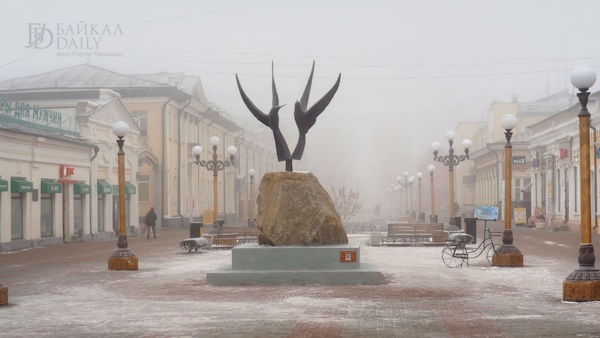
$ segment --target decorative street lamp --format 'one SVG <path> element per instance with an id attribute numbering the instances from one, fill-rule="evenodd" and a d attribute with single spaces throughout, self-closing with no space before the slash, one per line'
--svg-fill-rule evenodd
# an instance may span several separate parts
<path id="1" fill-rule="evenodd" d="M 512 132 L 516 125 L 517 121 L 515 116 L 511 114 L 506 114 L 501 119 L 501 126 L 506 130 L 505 135 L 507 141 L 505 145 L 505 179 L 504 216 L 505 226 L 502 238 L 503 245 L 498 248 L 493 255 L 492 262 L 494 266 L 512 267 L 523 266 L 523 255 L 516 246 L 513 245 L 513 233 L 511 227 L 512 217 L 512 146 L 510 142 L 513 133 Z"/>
<path id="2" fill-rule="evenodd" d="M 424 221 L 424 213 L 422 213 L 422 208 L 421 199 L 422 195 L 421 190 L 421 180 L 423 176 L 424 175 L 420 172 L 418 172 L 416 176 L 418 180 L 418 220 L 420 221 Z"/>
<path id="3" fill-rule="evenodd" d="M 415 213 L 413 205 L 413 190 L 414 176 L 411 175 L 409 178 L 410 192 L 410 217 L 412 218 L 416 218 L 415 215 Z"/>
<path id="4" fill-rule="evenodd" d="M 465 152 L 465 155 L 454 155 L 453 142 L 455 135 L 456 134 L 451 130 L 446 133 L 446 137 L 449 143 L 449 151 L 447 156 L 438 156 L 438 151 L 440 150 L 441 146 L 439 142 L 432 143 L 431 147 L 433 151 L 434 161 L 440 162 L 449 168 L 450 212 L 450 217 L 449 224 L 455 224 L 454 211 L 454 178 L 453 176 L 454 166 L 456 166 L 461 162 L 469 158 L 469 149 L 472 144 L 469 139 L 465 139 L 461 142 Z M 460 224 L 456 225 L 460 228 Z"/>
<path id="5" fill-rule="evenodd" d="M 129 130 L 128 124 L 122 121 L 119 121 L 114 124 L 113 129 L 114 134 L 118 137 L 117 143 L 119 148 L 118 155 L 118 187 L 119 191 L 118 200 L 119 198 L 118 204 L 119 208 L 118 212 L 119 218 L 119 233 L 117 246 L 118 246 L 117 250 L 110 255 L 108 262 L 108 268 L 111 270 L 138 270 L 138 258 L 128 247 L 126 232 L 126 216 L 125 193 L 125 152 L 123 151 L 124 137 L 128 134 Z"/>
<path id="6" fill-rule="evenodd" d="M 250 227 L 255 226 L 254 209 L 254 180 L 255 170 L 251 168 L 248 171 L 250 179 L 250 190 L 249 209 L 249 213 L 248 226 Z"/>
<path id="7" fill-rule="evenodd" d="M 430 223 L 437 223 L 438 221 L 436 213 L 435 215 L 434 200 L 434 176 L 433 174 L 435 170 L 435 166 L 434 165 L 430 165 L 429 164 L 428 169 L 430 173 L 430 200 L 431 204 L 430 211 L 431 212 L 430 217 Z"/>
<path id="8" fill-rule="evenodd" d="M 400 187 L 405 191 L 405 214 L 407 215 L 409 214 L 408 201 L 408 191 L 409 187 L 408 178 L 408 172 L 404 172 L 404 182 L 402 182 L 402 177 L 400 176 L 397 177 L 398 185 Z"/>
<path id="9" fill-rule="evenodd" d="M 216 136 L 211 137 L 210 142 L 213 148 L 213 160 L 206 161 L 204 160 L 200 161 L 200 155 L 203 150 L 201 146 L 197 145 L 193 147 L 192 152 L 196 159 L 196 164 L 213 171 L 214 187 L 214 214 L 213 221 L 220 225 L 220 222 L 218 216 L 218 172 L 225 169 L 227 167 L 234 164 L 234 159 L 238 149 L 234 146 L 230 146 L 227 148 L 227 152 L 230 156 L 230 160 L 220 161 L 217 157 L 217 147 L 221 140 Z"/>
<path id="10" fill-rule="evenodd" d="M 600 271 L 595 268 L 595 257 L 591 234 L 591 207 L 590 184 L 590 114 L 587 108 L 589 94 L 588 90 L 596 82 L 596 75 L 594 71 L 584 65 L 574 69 L 571 74 L 571 83 L 581 92 L 577 94 L 582 108 L 578 114 L 579 121 L 580 173 L 581 227 L 581 241 L 578 259 L 579 267 L 567 277 L 563 284 L 563 301 L 600 301 Z"/>

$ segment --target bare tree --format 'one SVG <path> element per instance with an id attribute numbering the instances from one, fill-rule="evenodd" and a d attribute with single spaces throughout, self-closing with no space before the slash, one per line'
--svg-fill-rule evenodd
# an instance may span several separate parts
<path id="1" fill-rule="evenodd" d="M 346 193 L 345 187 L 337 189 L 335 187 L 331 187 L 329 192 L 336 210 L 338 213 L 342 221 L 342 224 L 346 224 L 351 218 L 351 217 L 355 216 L 362 207 L 362 203 L 360 200 L 360 194 L 357 190 L 356 192 L 350 189 L 348 193 Z"/>

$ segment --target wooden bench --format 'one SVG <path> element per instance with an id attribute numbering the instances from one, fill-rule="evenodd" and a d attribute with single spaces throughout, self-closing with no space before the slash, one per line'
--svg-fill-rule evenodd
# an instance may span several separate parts
<path id="1" fill-rule="evenodd" d="M 215 248 L 231 248 L 237 245 L 241 244 L 258 242 L 257 233 L 257 227 L 218 227 L 220 228 L 214 229 L 209 233 L 212 237 L 213 243 L 212 243 Z"/>
<path id="2" fill-rule="evenodd" d="M 444 245 L 444 238 L 443 223 L 388 223 L 388 234 L 382 238 L 382 245 L 393 246 L 428 245 Z"/>
<path id="3" fill-rule="evenodd" d="M 180 247 L 185 250 L 188 250 L 188 252 L 191 252 L 193 248 L 197 253 L 198 249 L 204 248 L 208 243 L 208 240 L 205 238 L 198 237 L 196 238 L 191 238 L 185 239 L 180 242 Z"/>

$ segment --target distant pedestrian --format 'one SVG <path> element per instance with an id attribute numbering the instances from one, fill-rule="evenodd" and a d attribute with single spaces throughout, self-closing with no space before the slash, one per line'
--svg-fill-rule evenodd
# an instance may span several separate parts
<path id="1" fill-rule="evenodd" d="M 156 238 L 156 230 L 155 225 L 157 217 L 153 207 L 151 207 L 150 211 L 146 214 L 145 219 L 147 226 L 147 239 L 149 239 L 150 235 L 150 234 L 151 229 L 155 240 Z"/>

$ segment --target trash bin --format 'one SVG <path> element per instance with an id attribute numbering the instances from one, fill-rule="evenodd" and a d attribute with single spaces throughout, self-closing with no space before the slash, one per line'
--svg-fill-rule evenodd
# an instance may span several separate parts
<path id="1" fill-rule="evenodd" d="M 203 223 L 201 222 L 190 222 L 190 238 L 193 238 L 202 237 L 202 231 Z"/>
<path id="2" fill-rule="evenodd" d="M 223 227 L 224 223 L 225 223 L 225 221 L 221 219 L 219 219 L 218 224 L 219 222 L 219 227 Z"/>
<path id="3" fill-rule="evenodd" d="M 465 232 L 470 235 L 473 236 L 473 244 L 476 244 L 476 223 L 477 219 L 475 218 L 465 218 Z"/>
<path id="4" fill-rule="evenodd" d="M 455 218 L 454 216 L 454 221 L 457 228 L 462 229 L 462 218 L 460 216 L 456 216 Z"/>

